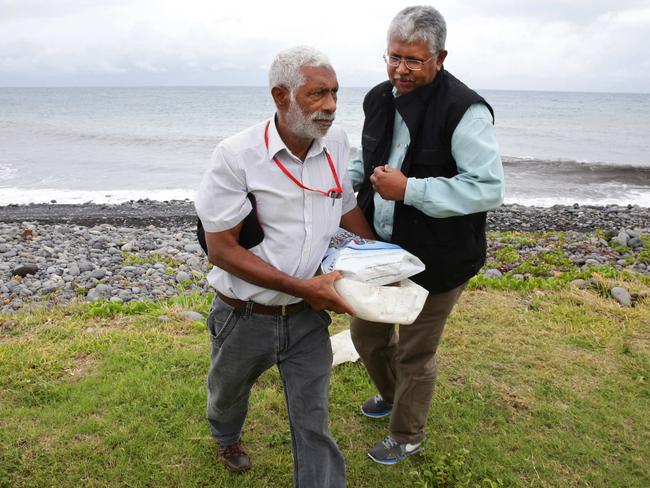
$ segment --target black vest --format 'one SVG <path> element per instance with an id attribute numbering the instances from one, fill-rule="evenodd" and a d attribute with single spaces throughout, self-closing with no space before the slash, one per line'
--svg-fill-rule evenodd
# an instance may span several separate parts
<path id="1" fill-rule="evenodd" d="M 393 133 L 394 114 L 397 109 L 408 127 L 411 142 L 401 168 L 405 176 L 418 178 L 437 177 L 450 178 L 459 173 L 451 151 L 451 138 L 456 127 L 470 105 L 479 102 L 485 104 L 493 115 L 492 108 L 484 99 L 443 69 L 436 76 L 432 83 L 396 98 L 392 95 L 392 85 L 387 81 L 376 86 L 366 95 L 363 105 L 365 117 L 362 136 L 362 143 L 365 178 L 358 194 L 358 203 L 369 223 L 373 225 L 374 215 L 373 190 L 368 178 L 376 166 L 384 164 L 388 159 Z M 426 266 L 426 270 L 411 279 L 433 293 L 449 291 L 463 283 L 476 274 L 483 265 L 486 257 L 485 212 L 446 218 L 433 218 L 402 202 L 395 202 L 392 241 L 420 258 Z"/>

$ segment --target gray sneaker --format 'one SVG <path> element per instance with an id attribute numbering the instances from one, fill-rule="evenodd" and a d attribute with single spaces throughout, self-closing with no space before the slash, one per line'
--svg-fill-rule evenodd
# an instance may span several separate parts
<path id="1" fill-rule="evenodd" d="M 382 441 L 378 443 L 368 452 L 368 456 L 377 463 L 386 465 L 395 464 L 418 452 L 422 449 L 422 443 L 414 444 L 400 444 L 389 435 L 385 437 Z"/>
<path id="2" fill-rule="evenodd" d="M 368 399 L 362 404 L 361 409 L 361 413 L 366 416 L 372 418 L 381 418 L 387 416 L 391 413 L 392 409 L 392 405 L 385 402 L 380 394 L 375 395 L 375 396 Z"/>

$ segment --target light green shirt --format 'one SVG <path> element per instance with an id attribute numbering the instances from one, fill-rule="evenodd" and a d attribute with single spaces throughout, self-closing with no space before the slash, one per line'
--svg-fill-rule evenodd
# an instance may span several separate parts
<path id="1" fill-rule="evenodd" d="M 484 104 L 477 103 L 470 106 L 461 119 L 452 135 L 451 151 L 459 173 L 453 177 L 408 178 L 404 200 L 404 204 L 412 206 L 429 216 L 439 218 L 470 214 L 494 209 L 503 203 L 504 191 L 504 174 L 498 146 L 494 134 L 491 114 Z M 396 111 L 391 149 L 386 164 L 394 168 L 401 168 L 405 156 L 411 139 L 408 129 L 400 114 Z M 374 227 L 381 239 L 390 240 L 392 234 L 394 207 L 395 202 L 382 199 L 379 193 L 374 193 Z M 357 151 L 357 157 L 349 162 L 349 172 L 354 190 L 358 191 L 364 180 L 364 173 L 362 151 L 360 146 Z"/>

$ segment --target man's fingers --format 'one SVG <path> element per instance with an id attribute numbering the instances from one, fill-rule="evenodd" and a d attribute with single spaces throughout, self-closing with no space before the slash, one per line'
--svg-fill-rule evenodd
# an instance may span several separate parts
<path id="1" fill-rule="evenodd" d="M 343 276 L 339 271 L 334 271 L 323 275 L 329 282 L 331 287 L 334 294 L 331 298 L 331 304 L 328 308 L 336 313 L 346 313 L 351 315 L 355 315 L 355 311 L 345 299 L 338 293 L 334 287 L 334 282 L 343 278 Z"/>
<path id="2" fill-rule="evenodd" d="M 355 310 L 352 307 L 344 298 L 339 295 L 337 299 L 336 298 L 336 303 L 332 305 L 331 310 L 337 313 L 346 313 L 352 316 L 356 314 Z"/>
<path id="3" fill-rule="evenodd" d="M 337 313 L 346 313 L 352 316 L 356 315 L 355 311 L 352 307 L 335 289 L 336 294 L 339 303 L 341 307 L 341 311 Z M 333 272 L 337 275 L 335 276 L 334 281 L 344 278 L 339 272 Z"/>
<path id="4" fill-rule="evenodd" d="M 341 299 L 343 305 L 344 305 L 343 309 L 341 313 L 346 313 L 352 316 L 353 316 L 357 315 L 355 311 L 349 303 L 342 298 Z"/>
<path id="5" fill-rule="evenodd" d="M 328 273 L 332 276 L 333 280 L 331 281 L 336 281 L 342 279 L 343 277 L 343 275 L 338 271 L 334 271 L 330 273 Z"/>
<path id="6" fill-rule="evenodd" d="M 377 167 L 376 169 L 375 167 L 375 173 L 369 177 L 373 190 L 377 192 L 379 185 L 379 179 L 377 175 L 380 175 L 381 167 Z"/>

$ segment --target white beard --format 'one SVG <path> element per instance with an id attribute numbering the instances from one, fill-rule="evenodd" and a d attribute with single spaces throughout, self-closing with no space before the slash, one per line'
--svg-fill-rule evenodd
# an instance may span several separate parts
<path id="1" fill-rule="evenodd" d="M 300 137 L 312 139 L 322 138 L 326 135 L 328 128 L 323 129 L 316 124 L 313 120 L 320 119 L 334 120 L 334 114 L 329 114 L 325 112 L 319 111 L 308 114 L 304 113 L 295 101 L 296 100 L 292 100 L 286 115 L 287 125 L 291 132 Z"/>

